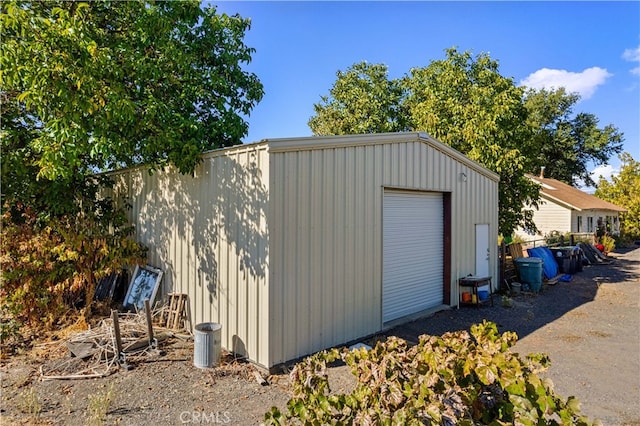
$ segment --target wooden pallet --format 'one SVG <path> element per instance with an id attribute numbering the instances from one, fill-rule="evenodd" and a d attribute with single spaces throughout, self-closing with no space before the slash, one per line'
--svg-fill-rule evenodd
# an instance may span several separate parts
<path id="1" fill-rule="evenodd" d="M 172 329 L 184 329 L 186 316 L 185 311 L 187 299 L 187 295 L 180 293 L 167 293 L 168 298 L 167 309 L 165 316 L 164 327 Z"/>
<path id="2" fill-rule="evenodd" d="M 526 249 L 524 249 L 520 243 L 513 243 L 508 246 L 508 248 L 512 258 L 515 259 L 525 257 Z"/>

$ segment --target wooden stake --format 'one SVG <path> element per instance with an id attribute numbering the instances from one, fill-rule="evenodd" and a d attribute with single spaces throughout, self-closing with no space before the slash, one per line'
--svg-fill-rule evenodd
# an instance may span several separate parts
<path id="1" fill-rule="evenodd" d="M 154 346 L 154 338 L 152 322 L 152 317 L 149 298 L 144 300 L 144 301 L 147 324 L 149 346 Z"/>
<path id="2" fill-rule="evenodd" d="M 122 347 L 122 343 L 121 338 L 118 318 L 118 314 L 117 310 L 112 310 L 112 318 L 116 343 L 116 348 L 118 356 L 123 352 Z"/>

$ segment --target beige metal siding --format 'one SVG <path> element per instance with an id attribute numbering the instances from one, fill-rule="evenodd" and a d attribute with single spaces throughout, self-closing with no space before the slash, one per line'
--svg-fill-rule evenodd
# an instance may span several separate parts
<path id="1" fill-rule="evenodd" d="M 375 228 L 380 227 L 380 212 L 373 208 L 377 190 L 370 182 L 376 178 L 363 166 L 367 149 L 363 147 L 314 151 L 300 151 L 283 154 L 272 154 L 272 168 L 271 255 L 271 276 L 272 302 L 271 309 L 272 353 L 274 362 L 282 362 L 349 339 L 366 334 L 371 330 L 370 311 L 377 311 L 374 276 L 378 257 L 369 258 L 370 248 L 374 243 Z"/>
<path id="2" fill-rule="evenodd" d="M 382 328 L 382 234 L 383 194 L 386 189 L 409 189 L 447 194 L 451 202 L 451 253 L 443 254 L 451 263 L 450 304 L 457 304 L 457 278 L 473 272 L 475 265 L 475 223 L 489 223 L 491 238 L 497 241 L 497 176 L 423 134 L 386 134 L 268 141 L 209 153 L 193 178 L 172 172 L 149 175 L 141 169 L 119 172 L 117 192 L 128 197 L 133 204 L 131 215 L 139 239 L 150 247 L 150 263 L 166 270 L 164 291 L 189 293 L 192 322 L 221 322 L 223 346 L 268 367 L 376 332 Z M 498 276 L 495 245 L 490 253 L 493 275 Z M 466 173 L 466 182 L 459 174 Z"/>
<path id="3" fill-rule="evenodd" d="M 128 196 L 133 206 L 129 216 L 137 231 L 137 238 L 149 247 L 149 263 L 165 270 L 163 294 L 171 291 L 189 294 L 192 323 L 215 322 L 222 324 L 222 346 L 240 353 L 261 364 L 268 365 L 268 274 L 269 248 L 267 219 L 269 170 L 267 149 L 263 143 L 217 151 L 206 154 L 194 177 L 182 175 L 174 171 L 157 172 L 152 175 L 141 169 L 127 170 L 117 174 L 116 194 Z"/>
<path id="4" fill-rule="evenodd" d="M 448 147 L 436 149 L 439 144 L 426 141 L 414 136 L 410 142 L 405 134 L 397 137 L 371 135 L 352 138 L 346 137 L 338 143 L 331 139 L 318 138 L 306 145 L 290 140 L 270 145 L 271 192 L 270 229 L 271 286 L 270 325 L 270 359 L 274 364 L 302 356 L 332 345 L 340 344 L 379 331 L 382 327 L 382 202 L 384 189 L 409 189 L 452 193 L 452 253 L 444 256 L 451 259 L 451 305 L 457 302 L 457 277 L 473 273 L 475 266 L 475 223 L 490 223 L 490 236 L 496 242 L 490 254 L 493 276 L 497 276 L 497 177 L 489 178 L 482 168 L 456 158 Z M 468 176 L 465 183 L 459 178 L 462 172 Z"/>

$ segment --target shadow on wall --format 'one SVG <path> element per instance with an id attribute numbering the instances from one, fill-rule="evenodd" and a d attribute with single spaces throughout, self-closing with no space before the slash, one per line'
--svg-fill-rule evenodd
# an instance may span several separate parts
<path id="1" fill-rule="evenodd" d="M 220 270 L 220 247 L 225 241 L 238 258 L 238 264 L 229 261 L 229 268 L 237 268 L 241 274 L 250 274 L 257 278 L 264 278 L 268 253 L 266 218 L 268 191 L 263 183 L 256 152 L 247 152 L 245 164 L 229 156 L 221 156 L 208 159 L 196 170 L 195 177 L 183 175 L 176 171 L 158 172 L 150 176 L 146 171 L 132 171 L 130 175 L 132 214 L 138 216 L 136 233 L 149 247 L 152 254 L 150 262 L 160 262 L 166 270 L 163 293 L 174 290 L 174 279 L 179 275 L 188 282 L 197 282 L 199 287 L 207 287 L 210 304 L 219 297 L 221 279 L 225 279 L 226 270 Z"/>

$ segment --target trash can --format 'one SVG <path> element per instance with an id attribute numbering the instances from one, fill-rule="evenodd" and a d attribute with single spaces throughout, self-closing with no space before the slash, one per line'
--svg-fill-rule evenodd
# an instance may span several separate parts
<path id="1" fill-rule="evenodd" d="M 549 249 L 552 253 L 561 273 L 570 274 L 575 273 L 576 267 L 576 262 L 575 257 L 573 251 L 573 247 L 554 247 Z"/>
<path id="2" fill-rule="evenodd" d="M 584 261 L 584 257 L 582 249 L 578 246 L 575 246 L 575 250 L 574 250 L 576 257 L 576 272 L 582 272 L 583 270 Z"/>
<path id="3" fill-rule="evenodd" d="M 221 324 L 209 322 L 210 323 L 200 323 L 195 326 L 194 343 L 194 365 L 198 368 L 210 368 L 218 365 L 221 352 Z"/>
<path id="4" fill-rule="evenodd" d="M 534 292 L 539 292 L 542 286 L 543 266 L 543 259 L 535 257 L 527 257 L 525 258 L 518 258 L 514 260 L 520 277 L 520 281 L 529 285 L 530 289 Z"/>

